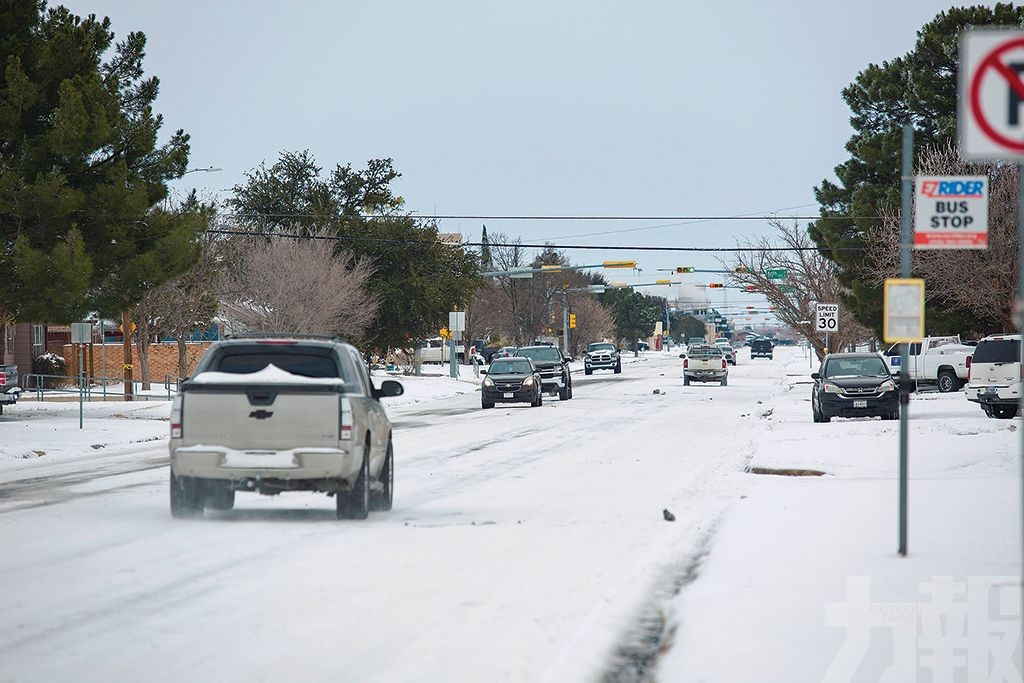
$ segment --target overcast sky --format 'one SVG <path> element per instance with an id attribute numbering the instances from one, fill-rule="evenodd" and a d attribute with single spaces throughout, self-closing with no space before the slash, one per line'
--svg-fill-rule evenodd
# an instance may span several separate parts
<path id="1" fill-rule="evenodd" d="M 938 1 L 846 0 L 695 2 L 562 0 L 558 2 L 326 1 L 315 2 L 76 0 L 64 3 L 76 13 L 108 15 L 118 36 L 137 29 L 148 35 L 147 72 L 162 79 L 157 108 L 165 117 L 167 132 L 181 127 L 192 135 L 191 167 L 222 167 L 221 173 L 189 173 L 176 187 L 224 193 L 260 162 L 273 163 L 280 151 L 309 149 L 325 168 L 391 156 L 403 176 L 396 187 L 410 210 L 421 214 L 610 215 L 737 215 L 768 211 L 815 214 L 813 187 L 845 158 L 849 112 L 839 93 L 868 64 L 902 55 L 912 48 L 917 29 L 950 4 Z M 707 223 L 643 229 L 663 223 L 629 223 L 487 221 L 489 230 L 533 241 L 611 245 L 726 246 L 766 229 L 754 223 Z M 575 263 L 636 257 L 645 273 L 677 265 L 715 266 L 714 257 L 662 253 L 569 251 Z M 481 221 L 451 220 L 441 228 L 478 240 Z"/>

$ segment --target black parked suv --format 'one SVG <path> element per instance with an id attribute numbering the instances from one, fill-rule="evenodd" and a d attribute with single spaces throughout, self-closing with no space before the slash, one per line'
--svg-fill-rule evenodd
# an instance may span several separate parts
<path id="1" fill-rule="evenodd" d="M 569 365 L 570 359 L 562 354 L 556 347 L 548 345 L 520 347 L 516 352 L 516 357 L 530 358 L 542 379 L 542 385 L 543 392 L 553 394 L 557 393 L 561 401 L 572 399 L 572 383 Z"/>
<path id="2" fill-rule="evenodd" d="M 839 353 L 826 355 L 819 371 L 810 375 L 815 382 L 812 392 L 812 412 L 814 422 L 829 422 L 832 417 L 856 417 L 879 416 L 885 420 L 894 420 L 899 418 L 898 395 L 896 383 L 885 362 L 879 355 L 872 353 Z"/>
<path id="3" fill-rule="evenodd" d="M 495 358 L 487 371 L 487 375 L 481 385 L 481 401 L 483 410 L 493 408 L 496 403 L 527 402 L 533 407 L 542 406 L 542 380 L 530 358 Z"/>

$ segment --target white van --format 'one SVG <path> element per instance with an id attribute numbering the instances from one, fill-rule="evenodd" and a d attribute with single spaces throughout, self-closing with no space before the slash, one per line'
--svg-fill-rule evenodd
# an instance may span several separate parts
<path id="1" fill-rule="evenodd" d="M 1021 371 L 1020 354 L 1021 334 L 1008 334 L 1006 335 L 992 335 L 981 340 L 975 349 L 969 369 L 968 382 L 965 391 L 968 400 L 978 403 L 989 418 L 1012 419 L 1018 413 L 1021 394 Z"/>

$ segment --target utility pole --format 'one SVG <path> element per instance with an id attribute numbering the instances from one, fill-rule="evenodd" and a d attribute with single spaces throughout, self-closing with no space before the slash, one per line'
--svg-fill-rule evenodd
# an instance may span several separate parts
<path id="1" fill-rule="evenodd" d="M 908 371 L 909 365 L 909 344 L 903 342 L 900 346 L 901 369 L 899 381 L 900 426 L 899 449 L 899 543 L 898 551 L 901 556 L 906 556 L 908 551 L 908 421 L 910 379 Z M 901 203 L 901 249 L 900 253 L 901 277 L 906 279 L 911 277 L 911 260 L 912 230 L 911 220 L 913 187 L 913 126 L 907 123 L 903 128 Z"/>
<path id="2" fill-rule="evenodd" d="M 123 366 L 124 388 L 124 401 L 133 401 L 133 388 L 132 384 L 133 378 L 132 352 L 131 343 L 132 326 L 131 311 L 126 308 L 123 312 L 122 321 L 123 343 Z"/>

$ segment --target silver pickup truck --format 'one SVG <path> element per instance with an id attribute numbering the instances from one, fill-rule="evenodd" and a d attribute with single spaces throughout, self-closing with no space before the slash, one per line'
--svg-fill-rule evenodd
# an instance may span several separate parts
<path id="1" fill-rule="evenodd" d="M 17 366 L 13 365 L 0 365 L 0 415 L 3 415 L 4 405 L 12 405 L 16 403 L 21 394 L 22 390 L 18 385 L 18 375 Z"/>
<path id="2" fill-rule="evenodd" d="M 337 518 L 365 519 L 371 509 L 390 510 L 393 498 L 394 457 L 391 423 L 378 399 L 403 394 L 402 384 L 388 379 L 375 389 L 358 350 L 342 341 L 279 337 L 229 340 L 214 343 L 201 358 L 192 377 L 183 383 L 172 407 L 170 423 L 170 508 L 174 517 L 196 517 L 206 509 L 231 510 L 237 490 L 273 495 L 286 491 L 318 491 L 336 497 Z"/>

